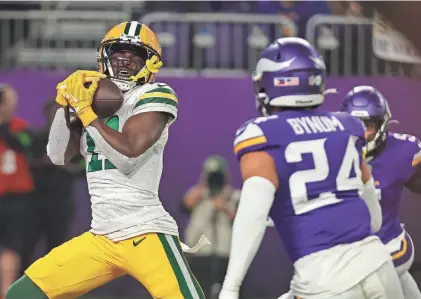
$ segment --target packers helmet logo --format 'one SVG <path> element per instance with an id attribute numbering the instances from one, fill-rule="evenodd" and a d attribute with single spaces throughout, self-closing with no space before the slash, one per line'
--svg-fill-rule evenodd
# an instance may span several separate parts
<path id="1" fill-rule="evenodd" d="M 97 55 L 98 65 L 100 72 L 106 73 L 110 79 L 116 81 L 115 83 L 125 90 L 131 89 L 137 84 L 143 84 L 152 82 L 156 73 L 157 73 L 162 65 L 161 57 L 162 53 L 161 47 L 155 34 L 148 26 L 135 21 L 121 23 L 111 28 L 102 41 L 98 48 Z M 133 74 L 127 79 L 116 78 L 110 63 L 114 45 L 118 45 L 130 47 L 138 47 L 144 49 L 146 53 L 144 58 L 145 62 L 145 66 L 137 73 Z"/>
<path id="2" fill-rule="evenodd" d="M 162 49 L 158 42 L 157 38 L 155 34 L 148 26 L 135 21 L 128 22 L 124 22 L 113 27 L 106 35 L 102 41 L 101 44 L 109 42 L 117 41 L 117 40 L 134 42 L 146 47 L 150 50 L 156 55 L 158 55 L 159 60 L 161 60 Z"/>

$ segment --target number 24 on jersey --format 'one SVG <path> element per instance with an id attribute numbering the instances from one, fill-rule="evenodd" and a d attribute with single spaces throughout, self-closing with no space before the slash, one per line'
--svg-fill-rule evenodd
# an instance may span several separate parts
<path id="1" fill-rule="evenodd" d="M 297 171 L 290 176 L 289 181 L 289 186 L 292 203 L 296 214 L 300 215 L 325 206 L 341 202 L 333 192 L 325 192 L 318 194 L 318 198 L 309 199 L 308 191 L 306 185 L 309 183 L 321 182 L 327 179 L 333 170 L 329 168 L 329 162 L 325 146 L 326 138 L 322 139 L 294 142 L 289 144 L 285 150 L 285 158 L 287 163 L 297 163 L 303 161 L 303 154 L 311 154 L 314 164 L 314 168 L 310 169 Z M 349 191 L 354 190 L 358 191 L 362 187 L 360 161 L 360 158 L 356 144 L 357 137 L 351 135 L 348 141 L 343 159 L 339 169 L 335 175 L 336 179 L 336 191 Z M 350 177 L 351 172 L 355 173 L 355 177 Z"/>

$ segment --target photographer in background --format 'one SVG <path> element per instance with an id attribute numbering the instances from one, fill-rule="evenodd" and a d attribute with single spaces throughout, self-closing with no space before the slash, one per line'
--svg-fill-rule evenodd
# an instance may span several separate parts
<path id="1" fill-rule="evenodd" d="M 206 297 L 211 299 L 217 297 L 227 269 L 231 243 L 232 225 L 240 196 L 240 191 L 232 187 L 229 183 L 229 175 L 226 162 L 221 156 L 211 156 L 205 161 L 199 184 L 194 186 L 186 193 L 183 203 L 183 209 L 190 214 L 190 218 L 189 223 L 185 231 L 185 240 L 188 246 L 192 246 L 196 244 L 202 235 L 206 235 L 213 244 L 205 247 L 193 256 L 189 257 L 189 263 L 192 270 L 201 285 Z"/>
<path id="2" fill-rule="evenodd" d="M 28 165 L 27 160 L 31 153 L 32 141 L 32 134 L 29 132 L 27 123 L 23 120 L 15 116 L 18 100 L 16 92 L 10 85 L 0 84 L 0 299 L 2 299 L 10 285 L 14 282 L 17 277 L 21 261 L 21 256 L 23 249 L 26 245 L 27 239 L 32 233 L 31 215 L 30 210 L 31 198 L 34 186 Z"/>

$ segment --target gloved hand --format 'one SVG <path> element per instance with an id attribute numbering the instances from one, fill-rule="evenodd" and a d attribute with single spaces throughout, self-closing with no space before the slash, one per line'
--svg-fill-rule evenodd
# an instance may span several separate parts
<path id="1" fill-rule="evenodd" d="M 84 73 L 80 73 L 68 79 L 67 84 L 67 100 L 69 104 L 75 111 L 85 128 L 98 117 L 94 112 L 91 106 L 93 101 L 93 97 L 98 87 L 99 77 L 88 78 L 90 79 L 87 82 L 87 77 L 82 74 Z M 88 82 L 91 81 L 92 83 L 87 89 L 84 85 L 84 83 Z"/>
<path id="2" fill-rule="evenodd" d="M 57 93 L 55 101 L 60 105 L 66 107 L 68 106 L 67 91 L 69 87 L 68 85 L 70 80 L 75 77 L 80 75 L 83 77 L 84 83 L 91 82 L 96 78 L 105 78 L 107 77 L 103 74 L 96 71 L 83 70 L 79 70 L 73 73 L 63 81 L 59 83 L 56 87 Z"/>

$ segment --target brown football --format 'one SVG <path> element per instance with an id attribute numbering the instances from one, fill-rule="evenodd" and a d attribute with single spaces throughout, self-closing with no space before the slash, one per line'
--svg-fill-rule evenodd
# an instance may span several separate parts
<path id="1" fill-rule="evenodd" d="M 116 113 L 123 103 L 124 97 L 121 91 L 111 80 L 107 79 L 102 79 L 99 81 L 99 85 L 94 96 L 93 101 L 92 107 L 95 113 L 101 118 L 106 118 Z"/>
<path id="2" fill-rule="evenodd" d="M 114 114 L 121 106 L 123 102 L 124 97 L 121 91 L 111 80 L 107 79 L 102 79 L 99 81 L 99 85 L 94 95 L 92 107 L 95 113 L 101 118 L 105 118 L 110 116 Z M 70 111 L 69 116 L 69 121 L 72 126 L 77 123 L 80 122 L 74 112 Z M 89 87 L 91 83 L 86 83 L 84 87 Z"/>

